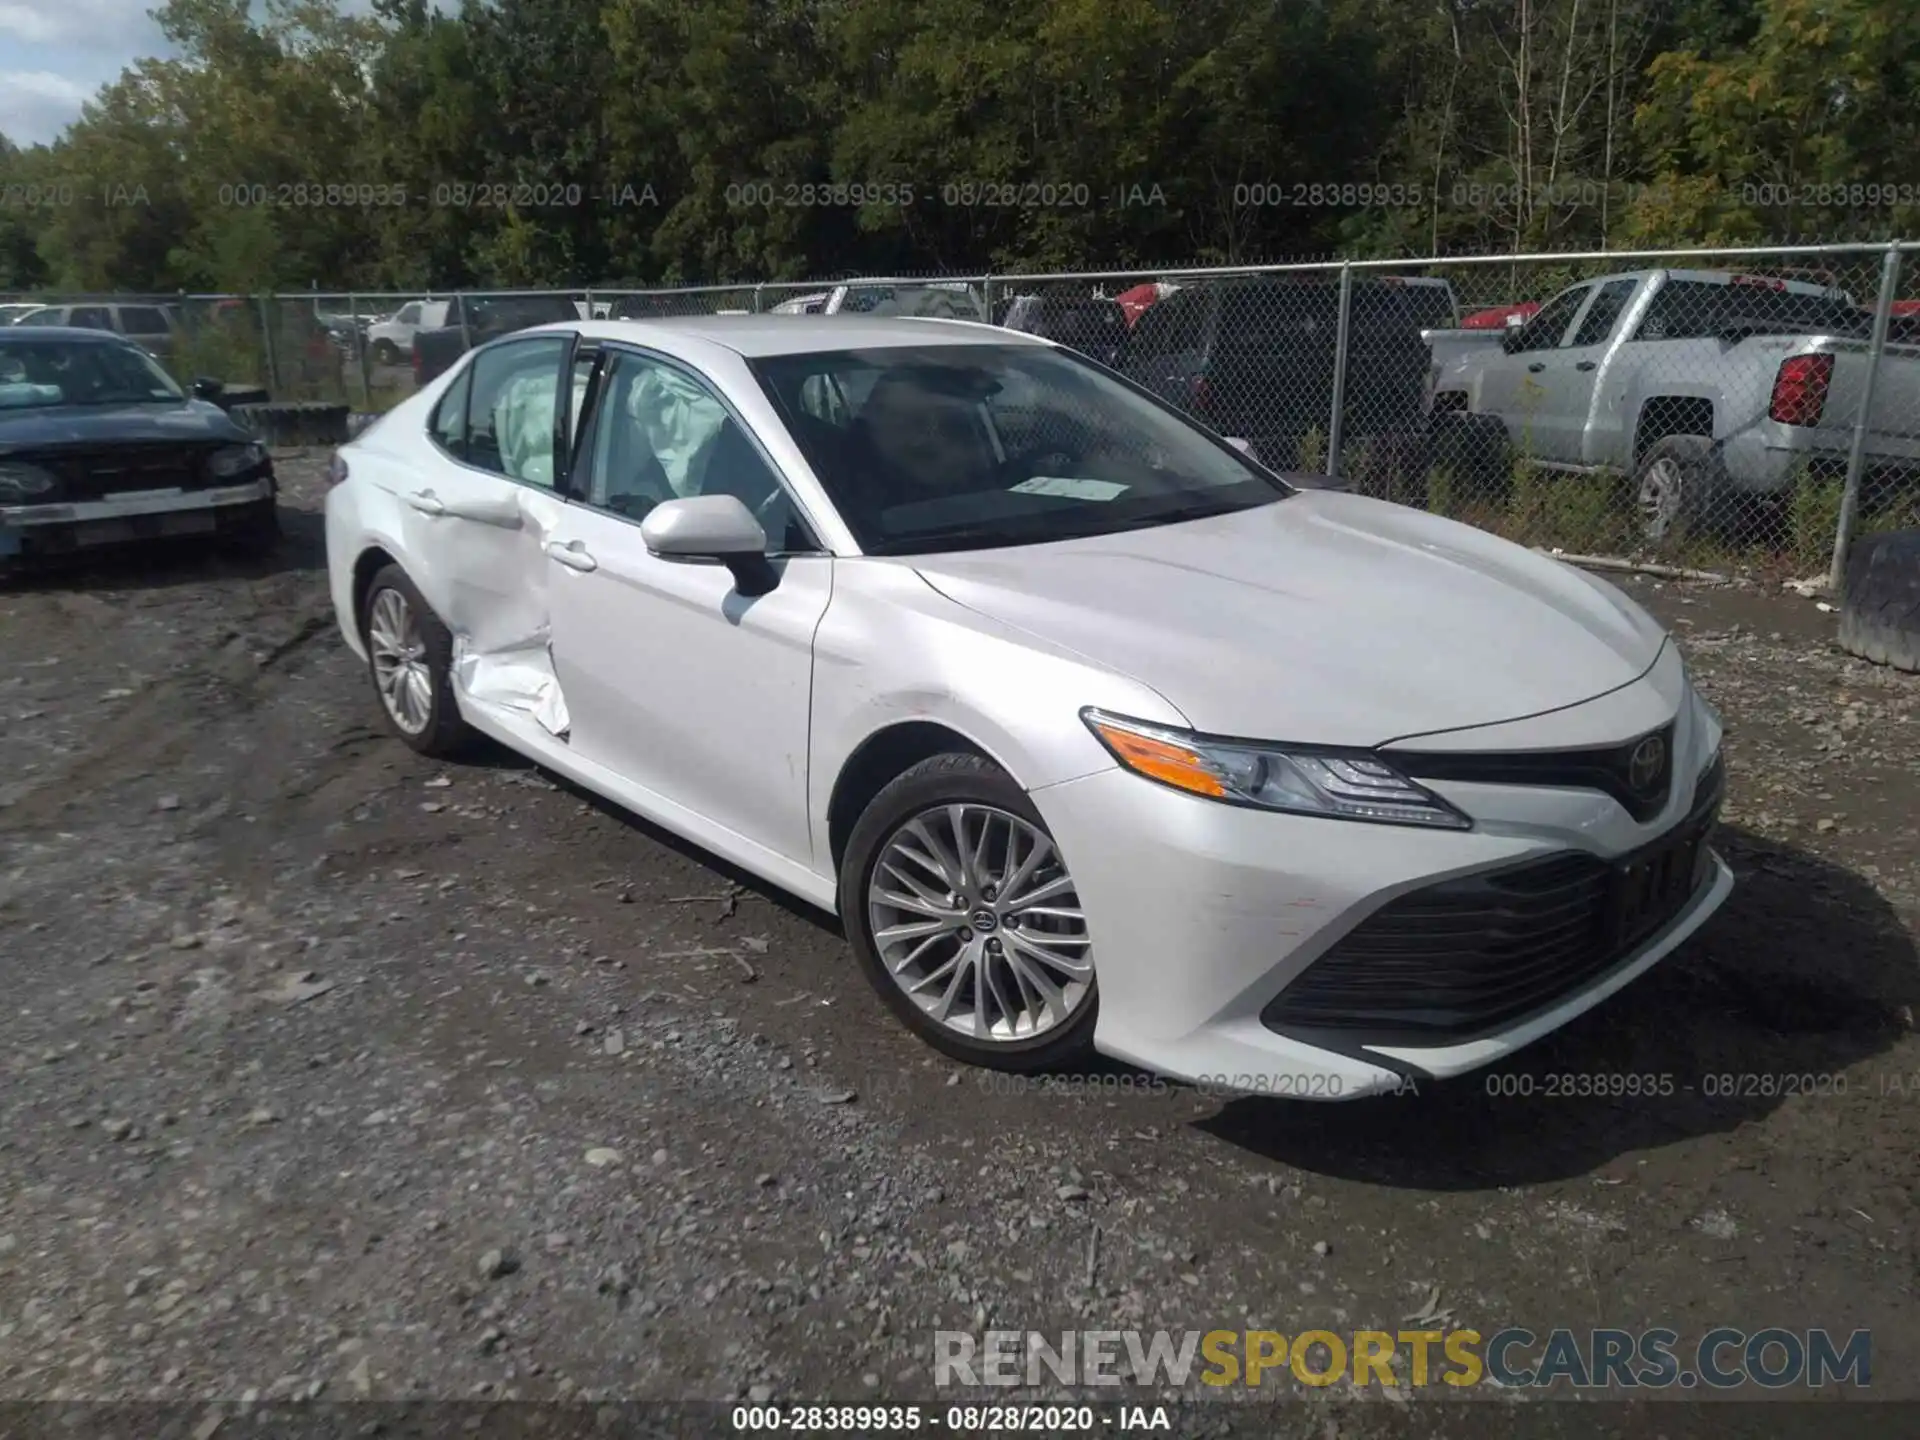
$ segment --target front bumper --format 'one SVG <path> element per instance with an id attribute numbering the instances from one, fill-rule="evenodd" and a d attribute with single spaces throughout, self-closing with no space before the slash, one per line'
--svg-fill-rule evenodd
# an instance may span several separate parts
<path id="1" fill-rule="evenodd" d="M 218 532 L 223 513 L 238 507 L 273 502 L 277 483 L 270 473 L 242 483 L 199 489 L 171 488 L 124 493 L 93 501 L 0 505 L 0 560 L 31 550 L 54 552 L 145 539 Z"/>
<path id="2" fill-rule="evenodd" d="M 1430 782 L 1476 821 L 1464 832 L 1360 823 L 1227 806 L 1166 788 L 1117 768 L 1042 789 L 1034 797 L 1070 864 L 1092 934 L 1102 996 L 1094 1043 L 1102 1052 L 1169 1076 L 1231 1090 L 1313 1099 L 1351 1099 L 1401 1088 L 1408 1078 L 1444 1078 L 1496 1062 L 1590 1009 L 1666 956 L 1703 924 L 1732 891 L 1732 871 L 1706 850 L 1684 899 L 1618 949 L 1571 971 L 1566 987 L 1537 993 L 1523 1013 L 1502 1013 L 1497 1027 L 1419 1037 L 1392 1025 L 1289 1025 L 1281 998 L 1296 980 L 1394 902 L 1448 883 L 1524 869 L 1556 856 L 1617 864 L 1694 821 L 1695 788 L 1718 747 L 1718 727 L 1685 688 L 1674 721 L 1674 773 L 1667 805 L 1640 824 L 1615 800 L 1594 791 L 1499 784 Z"/>

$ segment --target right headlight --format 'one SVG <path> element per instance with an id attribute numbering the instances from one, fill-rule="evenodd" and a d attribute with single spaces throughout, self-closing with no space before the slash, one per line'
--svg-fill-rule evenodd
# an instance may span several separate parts
<path id="1" fill-rule="evenodd" d="M 47 494 L 57 486 L 57 477 L 50 471 L 38 466 L 16 463 L 0 464 L 0 500 L 20 499 Z"/>
<path id="2" fill-rule="evenodd" d="M 1454 829 L 1471 829 L 1472 820 L 1449 803 L 1403 775 L 1373 751 L 1217 739 L 1086 708 L 1081 719 L 1122 766 L 1143 777 L 1189 793 L 1239 805 L 1350 820 Z"/>

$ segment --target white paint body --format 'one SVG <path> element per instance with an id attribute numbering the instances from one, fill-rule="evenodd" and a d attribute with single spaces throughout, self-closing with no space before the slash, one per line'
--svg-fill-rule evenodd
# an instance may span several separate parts
<path id="1" fill-rule="evenodd" d="M 1572 849 L 1610 858 L 1642 847 L 1680 822 L 1721 733 L 1659 625 L 1605 581 L 1459 523 L 1346 494 L 1308 491 L 1234 515 L 1051 544 L 915 557 L 864 556 L 748 367 L 750 356 L 896 345 L 1051 343 L 961 321 L 782 317 L 594 322 L 542 328 L 657 351 L 699 370 L 757 437 L 828 553 L 784 559 L 777 588 L 744 602 L 724 566 L 675 564 L 647 552 L 639 524 L 450 460 L 425 434 L 432 406 L 472 357 L 342 448 L 351 476 L 329 493 L 326 511 L 332 595 L 348 646 L 365 656 L 353 595 L 356 564 L 375 548 L 399 562 L 456 637 L 455 691 L 467 722 L 512 748 L 805 900 L 832 910 L 840 900 L 827 818 L 836 780 L 865 742 L 894 724 L 932 721 L 993 758 L 1029 792 L 1070 866 L 1090 924 L 1100 995 L 1097 1048 L 1177 1078 L 1283 1076 L 1295 1092 L 1350 1098 L 1401 1084 L 1392 1060 L 1444 1077 L 1494 1061 L 1588 1009 L 1679 945 L 1723 901 L 1733 881 L 1721 861 L 1680 916 L 1595 982 L 1499 1034 L 1466 1045 L 1355 1056 L 1309 1046 L 1264 1027 L 1258 1013 L 1302 968 L 1387 900 L 1432 881 Z M 1643 825 L 1600 792 L 1436 781 L 1429 786 L 1473 818 L 1468 832 L 1347 822 L 1219 804 L 1121 770 L 1079 717 L 1090 706 L 1155 724 L 1282 742 L 1514 752 L 1617 743 L 1672 720 L 1675 782 L 1667 809 Z M 571 727 L 555 734 L 553 699 Z"/>

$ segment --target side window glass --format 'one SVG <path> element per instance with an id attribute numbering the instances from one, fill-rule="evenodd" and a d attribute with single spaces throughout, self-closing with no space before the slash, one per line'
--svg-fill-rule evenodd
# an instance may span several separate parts
<path id="1" fill-rule="evenodd" d="M 587 503 L 638 520 L 664 500 L 702 495 L 731 494 L 759 519 L 775 549 L 812 548 L 770 463 L 705 383 L 682 369 L 633 353 L 618 353 L 611 360 L 594 413 L 591 460 L 585 498 Z"/>
<path id="2" fill-rule="evenodd" d="M 1580 323 L 1569 344 L 1574 348 L 1604 343 L 1611 335 L 1622 312 L 1626 307 L 1639 282 L 1631 280 L 1610 281 L 1602 286 Z"/>
<path id="3" fill-rule="evenodd" d="M 579 446 L 581 414 L 586 394 L 598 356 L 597 351 L 576 352 L 572 370 L 568 399 L 569 406 L 567 431 L 573 450 L 577 452 Z"/>
<path id="4" fill-rule="evenodd" d="M 1515 349 L 1523 352 L 1554 348 L 1558 345 L 1568 325 L 1588 295 L 1588 287 L 1582 286 L 1562 293 L 1552 300 L 1521 327 Z"/>
<path id="5" fill-rule="evenodd" d="M 553 445 L 561 369 L 568 351 L 568 339 L 555 335 L 477 352 L 472 367 L 472 390 L 468 410 L 467 463 L 546 489 L 555 485 Z"/>
<path id="6" fill-rule="evenodd" d="M 415 325 L 419 323 L 421 318 L 421 306 L 416 302 L 403 306 L 396 317 L 398 323 L 409 325 Z"/>
<path id="7" fill-rule="evenodd" d="M 112 324 L 109 312 L 105 307 L 75 307 L 72 312 L 72 318 L 69 323 L 74 327 L 102 330 L 112 330 Z"/>
<path id="8" fill-rule="evenodd" d="M 465 367 L 437 404 L 430 426 L 432 436 L 436 444 L 457 458 L 466 458 L 467 409 L 472 377 L 472 366 Z"/>

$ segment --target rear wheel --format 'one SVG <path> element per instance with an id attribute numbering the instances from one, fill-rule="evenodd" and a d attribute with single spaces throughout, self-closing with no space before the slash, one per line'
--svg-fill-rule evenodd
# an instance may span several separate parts
<path id="1" fill-rule="evenodd" d="M 1691 527 L 1705 520 L 1714 497 L 1719 493 L 1719 461 L 1711 438 L 1694 435 L 1668 435 L 1647 448 L 1635 470 L 1635 502 L 1640 538 L 1650 546 L 1676 541 Z"/>
<path id="2" fill-rule="evenodd" d="M 452 637 L 399 566 L 387 565 L 376 574 L 366 597 L 364 628 L 371 680 L 388 726 L 416 752 L 434 756 L 450 756 L 464 747 L 474 734 L 460 716 L 450 685 Z"/>
<path id="3" fill-rule="evenodd" d="M 865 971 L 887 1005 L 923 1040 L 950 1056 L 990 1068 L 1027 1072 L 1057 1068 L 1089 1055 L 1098 1005 L 1092 948 L 1084 912 L 1062 856 L 1027 794 L 1000 768 L 979 755 L 949 752 L 914 765 L 879 793 L 853 828 L 840 873 L 842 919 Z"/>

